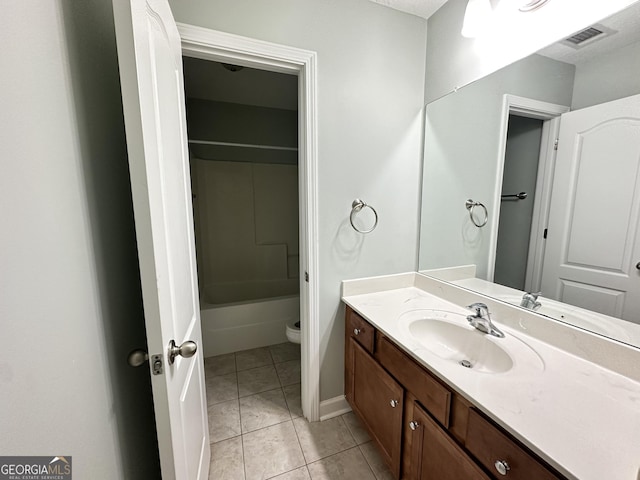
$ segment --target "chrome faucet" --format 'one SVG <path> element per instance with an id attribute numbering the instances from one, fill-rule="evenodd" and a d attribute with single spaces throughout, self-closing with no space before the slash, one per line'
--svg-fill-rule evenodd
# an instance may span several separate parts
<path id="1" fill-rule="evenodd" d="M 535 311 L 541 307 L 541 303 L 537 300 L 541 292 L 533 293 L 528 292 L 523 295 L 520 305 L 525 308 Z"/>
<path id="2" fill-rule="evenodd" d="M 492 323 L 487 305 L 483 303 L 474 303 L 466 307 L 469 309 L 475 310 L 475 315 L 468 315 L 467 318 L 468 322 L 474 327 L 482 332 L 492 335 L 499 338 L 504 338 L 504 333 L 502 332 Z"/>

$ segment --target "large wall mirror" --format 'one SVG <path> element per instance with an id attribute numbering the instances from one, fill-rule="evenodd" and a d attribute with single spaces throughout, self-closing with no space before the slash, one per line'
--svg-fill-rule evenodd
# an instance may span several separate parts
<path id="1" fill-rule="evenodd" d="M 640 1 L 583 31 L 573 39 L 560 42 L 426 105 L 419 270 L 457 284 L 640 348 Z"/>

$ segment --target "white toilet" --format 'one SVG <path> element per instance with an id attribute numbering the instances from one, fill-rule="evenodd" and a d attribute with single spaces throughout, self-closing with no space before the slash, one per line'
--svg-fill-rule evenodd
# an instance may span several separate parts
<path id="1" fill-rule="evenodd" d="M 286 335 L 288 340 L 293 343 L 297 344 L 301 344 L 300 324 L 300 320 L 294 320 L 286 324 Z"/>

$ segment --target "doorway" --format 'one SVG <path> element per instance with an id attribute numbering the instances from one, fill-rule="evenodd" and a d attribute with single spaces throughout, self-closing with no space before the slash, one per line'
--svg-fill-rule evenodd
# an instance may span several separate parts
<path id="1" fill-rule="evenodd" d="M 519 290 L 525 290 L 526 276 L 534 205 L 537 198 L 536 186 L 539 164 L 544 164 L 545 158 L 540 159 L 543 124 L 542 120 L 513 115 L 509 115 L 501 196 L 501 201 L 494 278 L 494 282 Z"/>
<path id="2" fill-rule="evenodd" d="M 300 301 L 298 167 L 297 133 L 298 129 L 298 97 L 297 76 L 184 56 L 183 63 L 196 248 L 204 357 L 211 357 L 284 343 L 288 341 L 286 333 L 299 344 Z"/>
<path id="3" fill-rule="evenodd" d="M 304 281 L 300 282 L 301 364 L 302 379 L 301 398 L 303 415 L 310 421 L 319 421 L 319 314 L 317 189 L 316 61 L 316 53 L 184 24 L 178 24 L 183 56 L 261 70 L 296 75 L 298 84 L 298 154 L 299 226 L 299 275 Z"/>
<path id="4" fill-rule="evenodd" d="M 569 107 L 506 94 L 503 98 L 502 119 L 500 134 L 500 147 L 497 163 L 496 187 L 494 194 L 495 215 L 491 219 L 491 231 L 488 280 L 520 290 L 539 291 L 541 281 L 545 244 L 545 229 L 547 228 L 555 164 L 556 141 L 559 129 L 560 114 L 569 111 Z M 522 154 L 526 150 L 526 159 Z"/>

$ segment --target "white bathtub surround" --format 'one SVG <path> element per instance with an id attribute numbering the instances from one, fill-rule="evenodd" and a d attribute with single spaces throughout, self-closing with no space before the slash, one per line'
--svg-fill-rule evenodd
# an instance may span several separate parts
<path id="1" fill-rule="evenodd" d="M 300 318 L 300 300 L 298 295 L 258 300 L 221 305 L 201 304 L 201 319 L 204 353 L 205 357 L 220 355 L 228 353 L 287 342 L 286 331 L 287 324 Z"/>
<path id="2" fill-rule="evenodd" d="M 640 459 L 637 455 L 637 447 L 640 443 L 640 416 L 637 409 L 640 396 L 640 350 L 540 316 L 438 280 L 412 273 L 343 282 L 343 300 L 384 333 L 405 347 L 406 351 L 431 371 L 442 378 L 477 405 L 486 414 L 569 478 L 583 480 L 626 480 L 638 478 Z M 399 317 L 410 310 L 433 309 L 468 314 L 464 306 L 479 301 L 486 303 L 496 324 L 510 339 L 519 341 L 539 357 L 540 363 L 525 361 L 524 369 L 516 348 L 513 368 L 501 374 L 488 374 L 466 369 L 453 362 L 445 360 L 418 346 Z M 412 276 L 413 284 L 406 285 Z"/>

